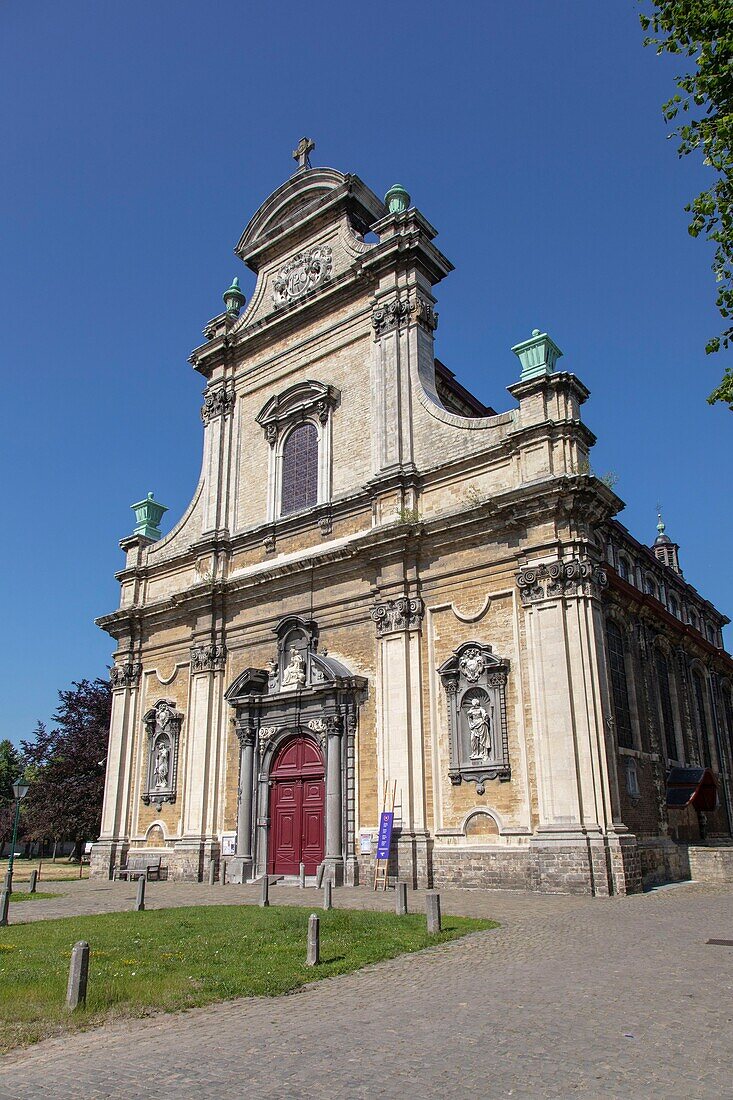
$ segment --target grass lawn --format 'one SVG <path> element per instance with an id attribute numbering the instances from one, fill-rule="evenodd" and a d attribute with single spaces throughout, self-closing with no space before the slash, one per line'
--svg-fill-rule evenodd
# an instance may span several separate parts
<path id="1" fill-rule="evenodd" d="M 59 857 L 58 862 L 53 863 L 50 858 L 41 860 L 33 859 L 16 858 L 14 862 L 14 869 L 13 882 L 29 882 L 31 870 L 40 870 L 39 881 L 54 881 L 79 880 L 79 863 L 68 863 L 65 858 Z M 8 859 L 1 859 L 0 864 L 0 877 L 4 877 L 8 864 Z M 82 873 L 81 878 L 89 879 L 89 864 L 84 864 L 81 869 Z"/>
<path id="2" fill-rule="evenodd" d="M 34 893 L 13 890 L 10 898 L 11 902 L 21 902 L 54 898 L 62 897 L 63 895 L 59 893 L 54 893 L 38 891 Z"/>
<path id="3" fill-rule="evenodd" d="M 68 918 L 0 928 L 0 1053 L 62 1032 L 89 1028 L 113 1019 L 146 1015 L 159 1011 L 171 1012 L 239 996 L 279 996 L 314 980 L 352 971 L 365 965 L 456 938 L 473 931 L 496 927 L 496 922 L 445 916 L 440 936 L 427 936 L 424 914 L 401 917 L 387 913 L 340 910 L 320 912 L 321 965 L 313 969 L 305 966 L 308 909 L 301 907 L 210 906 Z M 71 948 L 80 939 L 91 944 L 87 1007 L 69 1015 L 64 1006 Z"/>

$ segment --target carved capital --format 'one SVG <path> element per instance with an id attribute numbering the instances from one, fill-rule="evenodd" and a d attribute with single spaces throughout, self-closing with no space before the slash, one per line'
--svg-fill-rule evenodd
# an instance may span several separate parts
<path id="1" fill-rule="evenodd" d="M 112 689 L 122 689 L 129 688 L 138 685 L 142 671 L 142 664 L 135 662 L 127 662 L 121 665 L 115 665 L 110 668 L 110 678 Z"/>
<path id="2" fill-rule="evenodd" d="M 516 576 L 517 583 L 523 605 L 528 606 L 545 599 L 561 597 L 598 596 L 608 583 L 604 568 L 589 561 L 572 558 L 566 560 L 532 566 L 523 566 Z"/>
<path id="3" fill-rule="evenodd" d="M 204 403 L 201 410 L 201 417 L 204 424 L 208 425 L 211 420 L 217 417 L 229 415 L 235 403 L 235 395 L 233 390 L 223 386 L 204 392 Z"/>
<path id="4" fill-rule="evenodd" d="M 410 322 L 416 322 L 430 332 L 436 331 L 438 320 L 438 315 L 431 304 L 425 299 L 419 295 L 414 295 L 408 298 L 395 299 L 387 303 L 374 306 L 372 313 L 372 325 L 377 339 L 384 333 Z"/>
<path id="5" fill-rule="evenodd" d="M 256 733 L 255 728 L 249 720 L 239 720 L 234 722 L 235 733 L 242 747 L 250 746 L 254 745 Z"/>
<path id="6" fill-rule="evenodd" d="M 208 644 L 210 645 L 200 645 L 192 647 L 190 653 L 192 673 L 201 673 L 217 671 L 224 669 L 226 662 L 227 651 L 225 645 Z"/>
<path id="7" fill-rule="evenodd" d="M 402 630 L 419 629 L 424 613 L 424 604 L 422 599 L 405 596 L 383 602 L 377 601 L 371 610 L 370 615 L 376 626 L 377 635 L 381 637 L 386 634 Z"/>

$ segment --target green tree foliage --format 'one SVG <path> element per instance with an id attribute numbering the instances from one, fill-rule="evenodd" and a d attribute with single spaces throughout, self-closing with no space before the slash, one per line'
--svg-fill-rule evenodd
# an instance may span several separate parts
<path id="1" fill-rule="evenodd" d="M 22 742 L 30 787 L 23 804 L 25 835 L 34 840 L 74 840 L 78 850 L 83 842 L 97 838 L 100 825 L 111 706 L 111 691 L 109 682 L 98 679 L 73 684 L 73 689 L 59 692 L 59 703 L 52 730 L 39 721 L 32 741 Z"/>
<path id="2" fill-rule="evenodd" d="M 14 814 L 14 798 L 11 784 L 23 773 L 23 763 L 20 753 L 8 739 L 0 741 L 0 852 L 5 843 L 12 839 L 12 833 Z"/>
<path id="3" fill-rule="evenodd" d="M 702 192 L 685 208 L 692 216 L 688 230 L 693 237 L 703 236 L 716 244 L 712 266 L 717 285 L 716 305 L 725 321 L 733 319 L 733 78 L 733 0 L 655 0 L 652 13 L 640 15 L 643 30 L 649 32 L 644 45 L 655 45 L 658 54 L 676 54 L 695 59 L 686 71 L 674 78 L 679 91 L 662 106 L 665 119 L 676 123 L 673 134 L 679 138 L 678 152 L 681 157 L 700 150 L 705 164 L 717 174 L 711 188 Z M 709 403 L 724 402 L 733 410 L 733 370 L 727 366 L 721 383 L 708 398 Z M 733 326 L 729 325 L 707 343 L 706 352 L 717 352 L 733 343 Z"/>

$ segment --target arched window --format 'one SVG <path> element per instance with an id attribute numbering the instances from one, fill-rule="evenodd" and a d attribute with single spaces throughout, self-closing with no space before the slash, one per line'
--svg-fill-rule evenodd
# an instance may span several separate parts
<path id="1" fill-rule="evenodd" d="M 705 767 L 711 767 L 711 761 L 707 715 L 704 702 L 705 685 L 701 674 L 698 669 L 693 669 L 692 674 L 693 686 L 696 704 L 698 724 L 698 735 L 702 753 L 702 761 Z"/>
<path id="2" fill-rule="evenodd" d="M 628 582 L 629 580 L 629 569 L 628 560 L 623 555 L 619 555 L 618 560 L 618 571 L 620 578 Z"/>
<path id="3" fill-rule="evenodd" d="M 680 615 L 679 604 L 676 598 L 673 594 L 670 594 L 668 598 L 668 605 L 670 613 L 679 619 Z"/>
<path id="4" fill-rule="evenodd" d="M 282 454 L 281 503 L 280 515 L 287 515 L 315 505 L 318 501 L 318 432 L 314 423 L 307 421 L 293 429 L 285 439 Z"/>
<path id="5" fill-rule="evenodd" d="M 633 735 L 627 677 L 626 672 L 623 637 L 621 630 L 614 621 L 609 619 L 606 627 L 609 659 L 611 686 L 614 714 L 618 743 L 620 747 L 633 748 Z"/>
<path id="6" fill-rule="evenodd" d="M 655 656 L 655 661 L 660 703 L 661 726 L 664 740 L 667 758 L 673 760 L 678 759 L 674 720 L 670 692 L 670 684 L 668 662 L 663 652 L 657 648 Z"/>
<path id="7" fill-rule="evenodd" d="M 644 586 L 646 594 L 658 599 L 658 594 L 657 587 L 654 581 L 651 577 L 647 575 L 645 579 L 645 584 Z"/>

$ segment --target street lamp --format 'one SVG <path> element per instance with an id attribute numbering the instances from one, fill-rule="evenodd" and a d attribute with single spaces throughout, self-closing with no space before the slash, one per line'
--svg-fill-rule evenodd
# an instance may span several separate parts
<path id="1" fill-rule="evenodd" d="M 15 812 L 12 842 L 5 882 L 5 888 L 8 893 L 12 893 L 12 882 L 15 850 L 19 823 L 20 805 L 21 801 L 26 795 L 30 786 L 20 778 L 12 785 L 13 792 L 15 799 Z"/>

